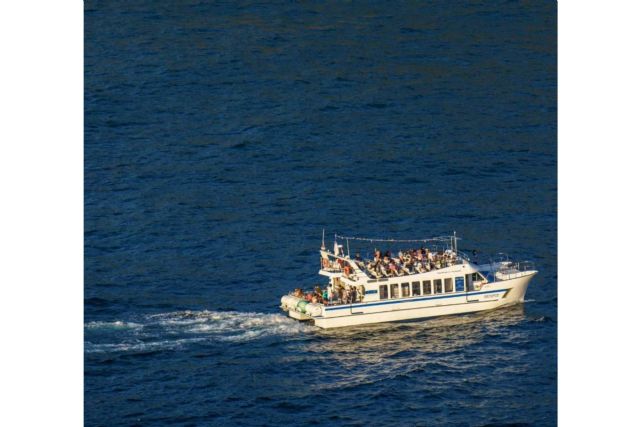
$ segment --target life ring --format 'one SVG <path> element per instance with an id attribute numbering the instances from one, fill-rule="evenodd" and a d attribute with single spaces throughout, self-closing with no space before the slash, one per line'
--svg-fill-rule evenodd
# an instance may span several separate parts
<path id="1" fill-rule="evenodd" d="M 330 265 L 329 259 L 327 258 L 323 258 L 322 260 L 322 264 L 325 269 L 328 269 Z"/>

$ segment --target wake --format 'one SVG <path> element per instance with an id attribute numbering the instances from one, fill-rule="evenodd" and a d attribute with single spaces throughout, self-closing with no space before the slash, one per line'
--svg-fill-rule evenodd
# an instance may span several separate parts
<path id="1" fill-rule="evenodd" d="M 85 322 L 85 353 L 121 352 L 140 352 L 162 350 L 179 349 L 191 343 L 213 341 L 242 343 L 269 337 L 288 337 L 305 334 L 314 330 L 312 326 L 294 321 L 283 315 L 254 312 L 212 311 L 179 311 L 149 315 L 131 321 Z"/>

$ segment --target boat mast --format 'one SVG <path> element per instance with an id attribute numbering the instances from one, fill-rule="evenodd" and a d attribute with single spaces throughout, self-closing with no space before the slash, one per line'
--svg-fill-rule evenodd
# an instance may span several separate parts
<path id="1" fill-rule="evenodd" d="M 453 249 L 454 253 L 457 253 L 457 241 L 456 232 L 454 229 L 453 238 Z"/>

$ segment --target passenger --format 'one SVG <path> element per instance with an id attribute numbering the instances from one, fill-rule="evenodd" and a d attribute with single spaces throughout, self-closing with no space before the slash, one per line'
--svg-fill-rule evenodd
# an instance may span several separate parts
<path id="1" fill-rule="evenodd" d="M 413 262 L 410 258 L 409 261 L 405 263 L 402 269 L 406 274 L 412 274 L 414 270 L 414 268 Z"/>
<path id="2" fill-rule="evenodd" d="M 356 261 L 362 261 L 362 259 L 360 255 L 360 253 L 356 253 L 355 258 Z"/>
<path id="3" fill-rule="evenodd" d="M 311 302 L 312 298 L 313 298 L 313 294 L 310 292 L 309 292 L 305 295 L 305 299 L 307 302 Z"/>
<path id="4" fill-rule="evenodd" d="M 391 262 L 390 262 L 388 266 L 389 268 L 390 273 L 395 276 L 398 276 L 398 269 L 395 263 Z"/>
<path id="5" fill-rule="evenodd" d="M 294 296 L 298 298 L 304 298 L 304 294 L 301 288 L 296 288 L 294 292 Z"/>
<path id="6" fill-rule="evenodd" d="M 370 274 L 374 277 L 379 278 L 380 276 L 377 266 L 377 264 L 372 261 L 367 265 L 367 269 Z"/>
<path id="7" fill-rule="evenodd" d="M 349 265 L 345 263 L 343 270 L 345 276 L 349 277 L 351 273 L 351 269 Z"/>
<path id="8" fill-rule="evenodd" d="M 318 297 L 315 295 L 314 295 L 311 300 L 311 303 L 318 303 Z"/>

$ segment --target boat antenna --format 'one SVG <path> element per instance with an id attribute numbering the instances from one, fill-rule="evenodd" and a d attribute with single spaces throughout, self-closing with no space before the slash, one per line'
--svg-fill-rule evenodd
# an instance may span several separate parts
<path id="1" fill-rule="evenodd" d="M 346 239 L 347 245 L 347 256 L 350 258 L 349 240 L 350 239 Z"/>
<path id="2" fill-rule="evenodd" d="M 325 243 L 325 230 L 323 227 L 322 232 L 322 243 L 321 250 L 326 250 Z"/>
<path id="3" fill-rule="evenodd" d="M 454 229 L 453 236 L 453 249 L 454 253 L 457 253 L 457 241 L 456 232 Z"/>

